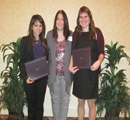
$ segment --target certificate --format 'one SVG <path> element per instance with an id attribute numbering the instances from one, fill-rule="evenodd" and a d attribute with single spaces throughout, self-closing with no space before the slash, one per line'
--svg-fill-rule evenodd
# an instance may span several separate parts
<path id="1" fill-rule="evenodd" d="M 34 80 L 36 80 L 48 75 L 48 64 L 46 60 L 46 56 L 36 59 L 33 60 L 25 63 L 25 66 L 28 77 L 29 77 Z"/>
<path id="2" fill-rule="evenodd" d="M 82 48 L 73 50 L 73 67 L 77 66 L 79 70 L 80 69 L 89 69 L 91 65 L 91 48 L 89 47 L 87 48 Z"/>

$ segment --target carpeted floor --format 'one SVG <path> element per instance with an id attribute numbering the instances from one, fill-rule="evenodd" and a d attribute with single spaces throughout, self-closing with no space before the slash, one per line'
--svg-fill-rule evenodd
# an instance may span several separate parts
<path id="1" fill-rule="evenodd" d="M 0 115 L 0 120 L 8 120 L 8 116 L 6 115 Z M 44 117 L 43 120 L 54 120 L 53 117 Z M 75 117 L 68 117 L 67 120 L 79 120 Z M 103 118 L 99 118 L 96 120 L 105 120 Z M 27 117 L 24 117 L 24 120 L 27 120 Z M 83 119 L 86 120 L 88 120 L 88 118 Z"/>
<path id="2" fill-rule="evenodd" d="M 0 115 L 0 120 L 8 120 L 8 116 L 6 115 Z M 54 120 L 53 117 L 44 117 L 43 120 Z M 79 120 L 75 117 L 68 117 L 67 120 Z M 106 120 L 103 118 L 98 118 L 95 120 Z M 120 120 L 126 120 L 124 118 L 120 118 Z M 27 117 L 24 117 L 24 120 L 27 120 Z M 90 120 L 87 118 L 83 119 L 86 120 Z M 130 120 L 130 119 L 126 119 L 129 120 Z"/>

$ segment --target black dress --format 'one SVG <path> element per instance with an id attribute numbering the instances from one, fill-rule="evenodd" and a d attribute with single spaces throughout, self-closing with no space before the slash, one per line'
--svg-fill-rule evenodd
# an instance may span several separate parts
<path id="1" fill-rule="evenodd" d="M 73 78 L 74 81 L 73 86 L 73 95 L 74 95 L 79 98 L 82 99 L 96 99 L 98 94 L 98 70 L 94 71 L 92 71 L 89 69 L 82 69 L 78 70 L 74 75 Z M 84 32 L 80 35 L 78 35 L 75 49 L 82 48 L 90 47 L 91 49 L 91 62 L 92 64 L 96 61 L 98 57 L 97 56 L 97 40 L 94 39 L 90 40 L 89 41 L 90 32 Z"/>

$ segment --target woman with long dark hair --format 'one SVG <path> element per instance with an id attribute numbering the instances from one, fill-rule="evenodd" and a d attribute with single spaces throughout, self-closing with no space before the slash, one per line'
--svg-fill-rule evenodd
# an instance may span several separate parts
<path id="1" fill-rule="evenodd" d="M 23 37 L 21 41 L 20 50 L 20 76 L 24 81 L 24 85 L 27 98 L 28 106 L 28 120 L 42 120 L 43 118 L 44 109 L 43 106 L 46 90 L 47 83 L 47 79 L 48 77 L 46 76 L 34 81 L 33 79 L 28 76 L 26 71 L 24 63 L 30 61 L 34 60 L 47 55 L 47 46 L 45 40 L 45 24 L 43 18 L 39 15 L 33 15 L 30 22 L 29 28 L 29 32 L 28 36 Z"/>
<path id="2" fill-rule="evenodd" d="M 73 78 L 74 82 L 73 83 L 73 95 L 75 95 L 78 99 L 78 120 L 82 120 L 84 119 L 85 111 L 85 100 L 87 100 L 89 108 L 89 120 L 95 120 L 96 118 L 96 114 L 95 99 L 97 98 L 98 94 L 98 75 L 100 68 L 100 66 L 104 58 L 104 39 L 102 33 L 100 29 L 95 27 L 91 12 L 86 6 L 84 6 L 80 8 L 77 19 L 77 25 L 74 32 L 73 37 L 72 49 L 89 48 L 90 48 L 91 52 L 91 62 L 92 64 L 90 68 L 88 69 L 77 69 L 77 67 L 75 66 L 73 66 L 73 54 L 72 54 L 69 68 L 70 72 L 74 73 Z"/>
<path id="3" fill-rule="evenodd" d="M 47 37 L 47 42 L 49 50 L 49 60 L 48 58 L 49 66 L 49 72 L 50 74 L 48 76 L 48 85 L 50 89 L 52 103 L 52 107 L 54 118 L 56 120 L 66 120 L 67 118 L 68 108 L 69 102 L 69 98 L 71 83 L 71 74 L 68 69 L 71 55 L 71 49 L 72 33 L 69 29 L 68 19 L 67 18 L 66 14 L 63 10 L 59 10 L 56 14 L 54 22 L 54 25 L 52 30 L 48 32 Z"/>

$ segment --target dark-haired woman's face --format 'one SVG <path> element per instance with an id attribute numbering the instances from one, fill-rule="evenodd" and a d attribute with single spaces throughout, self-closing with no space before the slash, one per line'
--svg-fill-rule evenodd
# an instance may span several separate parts
<path id="1" fill-rule="evenodd" d="M 32 29 L 33 29 L 33 33 L 36 39 L 38 37 L 39 39 L 39 36 L 42 31 L 43 27 L 41 23 L 37 20 L 36 22 L 35 20 L 35 22 Z"/>
<path id="2" fill-rule="evenodd" d="M 90 18 L 87 12 L 84 12 L 80 14 L 79 19 L 79 24 L 81 25 L 82 29 L 88 29 L 89 27 L 90 22 Z"/>
<path id="3" fill-rule="evenodd" d="M 64 20 L 63 15 L 59 13 L 57 17 L 56 24 L 57 30 L 63 30 L 64 28 Z"/>

